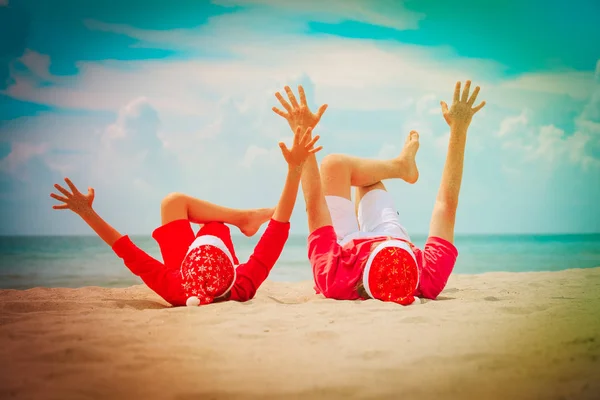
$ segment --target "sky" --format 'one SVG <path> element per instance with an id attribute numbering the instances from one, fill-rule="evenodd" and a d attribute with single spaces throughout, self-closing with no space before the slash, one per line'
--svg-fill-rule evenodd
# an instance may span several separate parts
<path id="1" fill-rule="evenodd" d="M 90 234 L 91 230 L 72 212 L 52 210 L 51 190 L 68 175 L 80 188 L 95 187 L 97 212 L 124 234 L 148 234 L 160 224 L 160 200 L 169 192 L 181 192 L 234 208 L 274 207 L 284 183 L 286 164 L 276 143 L 292 140 L 287 122 L 272 112 L 276 91 L 303 84 L 312 109 L 326 102 L 329 106 L 316 131 L 324 148 L 317 159 L 335 152 L 371 158 L 387 158 L 397 156 L 408 133 L 414 129 L 420 133 L 419 180 L 414 186 L 398 180 L 385 183 L 397 202 L 402 223 L 413 234 L 426 234 L 446 154 L 449 132 L 440 112 L 439 100 L 451 101 L 455 81 L 470 79 L 482 88 L 479 97 L 488 105 L 475 116 L 469 132 L 456 230 L 458 234 L 560 233 L 600 232 L 600 23 L 600 3 L 594 0 L 556 1 L 504 1 L 492 6 L 481 1 L 444 2 L 429 0 L 386 1 L 182 0 L 169 3 L 158 1 L 0 0 L 0 235 Z M 292 233 L 307 233 L 306 213 L 300 191 L 292 220 Z"/>

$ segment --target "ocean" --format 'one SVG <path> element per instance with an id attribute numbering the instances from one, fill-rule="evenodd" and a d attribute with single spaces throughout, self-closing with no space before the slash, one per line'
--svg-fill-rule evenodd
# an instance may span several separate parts
<path id="1" fill-rule="evenodd" d="M 72 288 L 88 286 L 123 287 L 141 283 L 140 279 L 132 274 L 114 254 L 110 248 L 96 236 L 0 236 L 0 288 L 25 289 L 35 287 L 68 287 Z M 454 241 L 459 251 L 459 257 L 454 272 L 460 274 L 476 274 L 501 271 L 511 272 L 552 271 L 574 268 L 587 268 L 600 266 L 600 234 L 577 235 L 458 235 Z M 291 235 L 278 263 L 271 272 L 269 279 L 281 282 L 292 282 L 312 280 L 311 270 L 307 259 L 306 235 Z M 258 239 L 234 236 L 233 240 L 240 263 L 246 261 Z M 140 247 L 156 258 L 162 260 L 156 241 L 148 236 L 133 236 L 132 240 Z M 412 235 L 413 242 L 420 247 L 425 243 L 426 236 Z"/>

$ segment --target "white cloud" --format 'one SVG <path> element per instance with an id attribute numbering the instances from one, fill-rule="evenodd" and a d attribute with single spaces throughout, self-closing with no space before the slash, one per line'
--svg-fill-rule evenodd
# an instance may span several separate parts
<path id="1" fill-rule="evenodd" d="M 590 84 L 593 79 L 593 73 L 582 71 L 574 71 L 567 70 L 558 72 L 540 72 L 532 74 L 524 74 L 514 79 L 501 84 L 500 88 L 524 92 L 538 92 L 550 95 L 566 95 L 578 100 L 585 100 L 590 96 L 592 89 Z"/>
<path id="2" fill-rule="evenodd" d="M 309 76 L 316 86 L 315 96 L 319 102 L 327 101 L 339 108 L 365 110 L 402 109 L 416 96 L 444 90 L 450 97 L 453 83 L 457 80 L 475 76 L 484 76 L 492 71 L 500 71 L 500 66 L 490 61 L 459 58 L 448 48 L 427 48 L 390 42 L 330 37 L 313 37 L 292 33 L 284 23 L 275 34 L 251 28 L 253 15 L 249 12 L 238 12 L 212 18 L 208 24 L 196 29 L 161 31 L 151 31 L 87 20 L 88 27 L 127 35 L 149 43 L 160 43 L 163 47 L 173 49 L 195 48 L 202 51 L 216 51 L 233 57 L 225 59 L 201 59 L 180 61 L 113 61 L 108 63 L 82 62 L 77 65 L 80 71 L 75 89 L 71 85 L 64 87 L 40 88 L 20 77 L 14 85 L 8 88 L 7 94 L 20 99 L 52 104 L 64 107 L 98 109 L 118 109 L 133 95 L 146 97 L 160 110 L 180 114 L 210 114 L 214 112 L 214 103 L 226 96 L 254 96 L 267 90 L 280 90 L 283 85 L 304 75 Z M 247 31 L 241 33 L 231 27 L 246 27 Z M 444 69 L 439 67 L 443 59 Z M 270 22 L 262 25 L 271 27 Z"/>
<path id="3" fill-rule="evenodd" d="M 111 150 L 115 150 L 121 147 L 121 151 L 128 152 L 134 152 L 139 144 L 148 139 L 155 141 L 158 137 L 159 119 L 157 112 L 143 96 L 135 99 L 121 109 L 116 122 L 107 127 L 106 131 L 102 137 L 103 143 Z M 150 135 L 150 138 L 143 136 Z"/>
<path id="4" fill-rule="evenodd" d="M 423 116 L 426 114 L 431 114 L 434 112 L 440 113 L 439 102 L 439 98 L 434 94 L 429 93 L 421 97 L 416 103 L 416 111 L 418 116 Z M 434 107 L 435 104 L 438 104 L 438 106 Z"/>
<path id="5" fill-rule="evenodd" d="M 521 175 L 523 171 L 521 169 L 515 168 L 511 166 L 504 164 L 502 164 L 502 171 L 507 174 L 512 176 L 513 177 L 517 178 Z"/>
<path id="6" fill-rule="evenodd" d="M 524 110 L 520 115 L 516 116 L 509 116 L 502 120 L 499 131 L 498 131 L 496 136 L 503 137 L 510 133 L 514 132 L 520 126 L 526 126 L 528 122 L 528 119 Z"/>
<path id="7" fill-rule="evenodd" d="M 309 16 L 316 20 L 334 23 L 350 20 L 402 30 L 409 29 L 417 29 L 419 21 L 423 19 L 426 15 L 405 9 L 401 2 L 386 2 L 374 3 L 370 0 L 334 0 L 325 2 L 318 0 L 293 1 L 263 0 L 212 0 L 213 3 L 224 6 L 269 6 L 269 10 L 276 9 L 286 11 L 295 16 Z"/>
<path id="8" fill-rule="evenodd" d="M 529 158 L 534 159 L 541 159 L 546 161 L 552 165 L 558 165 L 562 161 L 569 161 L 573 163 L 581 165 L 584 170 L 600 167 L 600 159 L 594 157 L 587 154 L 586 149 L 592 142 L 593 138 L 585 133 L 578 131 L 571 135 L 567 136 L 565 131 L 554 126 L 545 126 L 540 128 L 534 152 L 529 153 Z"/>
<path id="9" fill-rule="evenodd" d="M 250 145 L 247 150 L 241 162 L 241 166 L 246 168 L 250 168 L 257 159 L 269 156 L 269 150 L 259 147 L 255 145 Z"/>
<path id="10" fill-rule="evenodd" d="M 272 18 L 256 9 L 212 18 L 209 24 L 198 29 L 155 31 L 89 21 L 88 26 L 137 38 L 141 45 L 190 51 L 191 55 L 206 51 L 232 56 L 136 61 L 81 62 L 76 65 L 80 73 L 67 81 L 49 74 L 50 58 L 30 51 L 21 60 L 35 78 L 14 72 L 15 83 L 5 93 L 22 100 L 76 109 L 113 111 L 111 121 L 72 123 L 66 136 L 62 120 L 49 123 L 45 116 L 28 118 L 42 125 L 37 136 L 27 137 L 2 129 L 13 140 L 27 141 L 32 160 L 42 159 L 51 172 L 77 174 L 83 183 L 98 184 L 108 193 L 145 204 L 157 212 L 159 197 L 174 189 L 231 206 L 264 206 L 273 203 L 279 194 L 285 163 L 276 142 L 290 133 L 286 123 L 272 113 L 271 106 L 278 105 L 273 93 L 286 85 L 304 84 L 312 106 L 327 102 L 330 107 L 319 127 L 325 149 L 319 156 L 342 150 L 361 156 L 392 157 L 398 155 L 408 131 L 416 128 L 422 138 L 418 164 L 438 175 L 448 143 L 448 129 L 440 113 L 439 100 L 451 101 L 455 81 L 469 78 L 482 87 L 480 98 L 489 104 L 476 118 L 468 147 L 491 149 L 488 139 L 501 141 L 504 148 L 531 162 L 565 160 L 589 169 L 599 158 L 593 150 L 600 132 L 599 106 L 589 73 L 528 74 L 509 79 L 502 79 L 503 67 L 492 61 L 460 58 L 449 48 L 428 48 L 391 42 L 291 34 L 285 25 L 294 21 L 285 18 L 271 26 Z M 545 112 L 544 104 L 591 98 L 578 120 L 575 134 L 564 133 L 548 119 L 540 129 L 537 115 Z M 37 145 L 48 138 L 54 146 L 83 151 L 87 154 L 36 154 Z M 28 162 L 4 160 L 1 165 L 16 172 Z M 274 5 L 289 10 L 305 7 L 301 2 Z M 434 190 L 439 182 L 423 172 L 421 186 L 432 179 Z M 253 28 L 260 25 L 276 33 L 272 35 Z M 294 219 L 305 226 L 305 215 L 301 212 Z M 55 86 L 38 85 L 40 79 L 55 82 Z M 522 164 L 508 164 L 513 172 Z M 330 8 L 326 3 L 314 7 Z M 347 5 L 356 8 L 359 1 Z M 332 21 L 340 16 L 327 16 Z"/>
<path id="11" fill-rule="evenodd" d="M 400 154 L 401 149 L 402 148 L 397 145 L 392 144 L 388 143 L 384 143 L 378 153 L 376 157 L 378 159 L 390 159 L 396 157 Z"/>
<path id="12" fill-rule="evenodd" d="M 27 174 L 27 170 L 23 168 L 28 164 L 31 159 L 42 156 L 49 150 L 49 143 L 38 143 L 14 142 L 11 146 L 11 150 L 9 154 L 0 161 L 0 171 L 11 175 L 20 180 L 24 180 L 29 178 L 29 174 Z"/>
<path id="13" fill-rule="evenodd" d="M 152 188 L 157 196 L 164 195 L 164 187 L 177 180 L 174 175 L 179 173 L 179 165 L 174 154 L 166 148 L 162 140 L 161 121 L 158 113 L 151 103 L 144 97 L 134 99 L 123 107 L 119 112 L 116 121 L 108 126 L 99 136 L 99 144 L 95 152 L 96 157 L 93 169 L 98 180 L 110 184 L 133 185 L 147 192 Z"/>
<path id="14" fill-rule="evenodd" d="M 152 31 L 88 20 L 88 27 L 134 37 L 147 44 L 154 43 L 170 49 L 197 49 L 232 56 L 227 58 L 176 60 L 85 62 L 77 63 L 80 73 L 75 81 L 63 86 L 41 87 L 22 76 L 13 77 L 16 82 L 6 90 L 6 94 L 19 99 L 64 107 L 98 110 L 117 110 L 135 96 L 144 96 L 164 115 L 214 116 L 223 98 L 244 99 L 247 113 L 256 113 L 260 106 L 269 109 L 273 102 L 272 92 L 302 76 L 308 76 L 315 86 L 314 95 L 317 103 L 327 102 L 338 109 L 357 110 L 402 110 L 412 104 L 415 98 L 421 99 L 417 113 L 435 113 L 439 111 L 438 100 L 451 101 L 453 84 L 458 80 L 472 79 L 483 88 L 481 97 L 491 105 L 511 109 L 522 109 L 525 104 L 534 109 L 564 96 L 573 96 L 577 100 L 589 92 L 589 85 L 583 84 L 592 74 L 566 72 L 549 76 L 545 74 L 524 75 L 513 80 L 491 83 L 502 74 L 503 66 L 491 61 L 458 57 L 451 49 L 407 45 L 396 42 L 329 37 L 313 37 L 293 33 L 286 24 L 277 25 L 277 18 L 262 11 L 262 27 L 269 26 L 274 32 L 255 29 L 252 20 L 259 11 L 251 9 L 212 17 L 208 24 L 198 28 L 163 31 Z M 354 1 L 343 7 L 360 10 L 362 2 Z M 277 7 L 305 8 L 305 5 L 282 5 Z M 266 4 L 276 5 L 269 1 L 257 1 Z M 276 25 L 263 21 L 270 18 Z M 323 5 L 324 10 L 332 6 Z"/>
<path id="15" fill-rule="evenodd" d="M 450 137 L 450 133 L 448 132 L 440 136 L 435 139 L 434 144 L 436 148 L 440 151 L 446 151 L 448 147 Z"/>
<path id="16" fill-rule="evenodd" d="M 516 150 L 525 154 L 524 161 L 543 161 L 547 164 L 557 168 L 566 161 L 580 166 L 585 170 L 600 168 L 600 110 L 600 83 L 588 82 L 592 93 L 587 103 L 580 114 L 574 121 L 575 130 L 571 135 L 553 124 L 537 127 L 533 126 L 527 116 L 530 112 L 523 112 L 519 115 L 505 118 L 500 125 L 500 129 L 497 134 L 503 141 L 502 147 L 511 151 Z M 600 68 L 597 68 L 596 77 L 600 76 Z"/>
<path id="17" fill-rule="evenodd" d="M 198 40 L 199 36 L 218 41 L 222 51 L 227 52 L 229 46 L 222 47 L 225 43 L 232 44 L 240 38 L 244 38 L 246 42 L 259 38 L 284 44 L 286 40 L 276 39 L 280 32 L 289 32 L 301 33 L 305 31 L 309 20 L 330 23 L 337 23 L 350 20 L 372 24 L 401 30 L 416 29 L 420 20 L 424 18 L 423 14 L 407 10 L 400 2 L 374 4 L 368 0 L 321 1 L 313 0 L 297 2 L 266 0 L 212 0 L 215 4 L 223 6 L 243 6 L 245 10 L 232 13 L 227 13 L 211 17 L 208 24 L 192 29 L 172 29 L 168 31 L 144 30 L 121 24 L 112 24 L 89 19 L 83 22 L 90 29 L 126 35 L 140 40 L 139 47 L 160 47 L 204 50 L 214 48 L 207 45 L 207 40 Z M 271 33 L 278 33 L 274 35 L 259 33 L 266 29 Z"/>
<path id="18" fill-rule="evenodd" d="M 26 49 L 24 53 L 18 60 L 30 71 L 38 78 L 40 78 L 46 81 L 51 81 L 55 78 L 50 74 L 49 70 L 50 64 L 50 56 L 36 52 L 29 49 Z"/>

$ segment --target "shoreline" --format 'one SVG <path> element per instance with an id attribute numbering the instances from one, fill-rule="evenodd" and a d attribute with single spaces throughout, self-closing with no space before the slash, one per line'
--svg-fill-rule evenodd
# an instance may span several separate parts
<path id="1" fill-rule="evenodd" d="M 98 285 L 68 286 L 38 286 L 23 288 L 4 288 L 0 286 L 0 292 L 13 290 L 20 291 L 24 291 L 36 289 L 79 289 L 92 288 L 115 289 L 124 289 L 137 287 L 146 285 L 139 278 L 127 271 L 127 275 L 124 279 L 131 280 L 138 279 L 140 283 L 126 286 L 102 286 Z M 577 267 L 554 270 L 542 270 L 520 271 L 490 271 L 475 273 L 452 272 L 452 277 L 465 276 L 484 276 L 498 274 L 498 275 L 507 274 L 536 274 L 557 273 L 576 270 L 589 270 L 600 269 L 600 265 L 592 267 Z M 273 284 L 293 285 L 298 284 L 305 284 L 310 281 L 312 285 L 312 280 L 291 281 L 273 280 L 268 278 L 265 282 L 269 282 Z"/>
<path id="2" fill-rule="evenodd" d="M 229 302 L 194 308 L 172 308 L 142 284 L 119 289 L 97 287 L 0 289 L 0 351 L 4 362 L 0 368 L 0 398 L 36 399 L 61 398 L 233 399 L 288 399 L 396 398 L 405 397 L 463 399 L 593 398 L 600 390 L 600 267 L 549 272 L 488 272 L 480 274 L 453 274 L 438 300 L 407 307 L 376 301 L 334 301 L 314 294 L 311 280 L 297 283 L 265 282 L 253 300 L 247 303 Z"/>

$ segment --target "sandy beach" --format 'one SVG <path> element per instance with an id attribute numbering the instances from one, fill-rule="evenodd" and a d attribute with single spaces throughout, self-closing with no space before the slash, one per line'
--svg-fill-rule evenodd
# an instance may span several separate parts
<path id="1" fill-rule="evenodd" d="M 232 302 L 194 308 L 171 308 L 143 285 L 118 290 L 101 288 L 0 290 L 0 350 L 2 358 L 0 374 L 0 399 L 281 399 L 597 399 L 600 394 L 600 268 L 534 273 L 491 273 L 479 275 L 454 275 L 439 300 L 408 307 L 374 301 L 341 303 L 314 295 L 311 282 L 289 284 L 266 282 L 254 300 L 245 304 Z"/>

